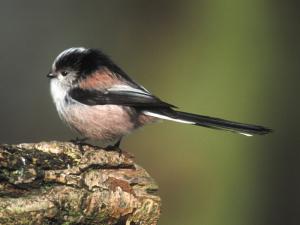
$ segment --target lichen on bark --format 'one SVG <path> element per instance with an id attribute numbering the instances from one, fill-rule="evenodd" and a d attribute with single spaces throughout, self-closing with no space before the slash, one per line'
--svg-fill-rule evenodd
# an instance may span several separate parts
<path id="1" fill-rule="evenodd" d="M 89 145 L 78 146 L 70 142 L 60 142 L 54 141 L 28 144 L 8 145 L 0 145 L 0 224 L 65 224 L 98 224 L 151 225 L 156 225 L 160 214 L 161 201 L 157 194 L 158 188 L 154 181 L 144 169 L 134 163 L 133 158 L 128 154 L 105 150 Z"/>

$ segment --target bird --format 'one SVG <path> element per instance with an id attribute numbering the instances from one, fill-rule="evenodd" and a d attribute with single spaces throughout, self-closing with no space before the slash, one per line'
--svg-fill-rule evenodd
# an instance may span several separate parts
<path id="1" fill-rule="evenodd" d="M 98 141 L 99 145 L 108 148 L 112 147 L 118 149 L 123 138 L 142 126 L 162 120 L 167 120 L 187 124 L 228 131 L 241 134 L 248 136 L 257 135 L 263 135 L 271 132 L 272 130 L 264 126 L 241 123 L 213 117 L 180 111 L 172 104 L 166 102 L 154 95 L 135 81 L 108 56 L 100 50 L 96 48 L 72 47 L 61 52 L 55 59 L 47 76 L 50 80 L 50 92 L 59 116 L 63 122 L 83 138 L 82 141 L 87 139 Z"/>

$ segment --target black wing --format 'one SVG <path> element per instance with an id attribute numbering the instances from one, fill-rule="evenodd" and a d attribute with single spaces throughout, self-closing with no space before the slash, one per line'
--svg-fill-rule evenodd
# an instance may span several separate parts
<path id="1" fill-rule="evenodd" d="M 146 115 L 168 120 L 179 122 L 192 124 L 200 126 L 225 130 L 240 133 L 249 136 L 256 134 L 262 135 L 271 132 L 271 129 L 256 125 L 246 124 L 200 115 L 177 111 L 172 109 L 174 106 L 163 101 L 147 92 L 130 87 L 131 88 L 125 89 L 112 88 L 105 91 L 93 90 L 89 90 L 77 88 L 72 89 L 69 93 L 72 98 L 83 104 L 90 105 L 104 105 L 108 104 L 128 106 L 143 110 Z"/>
<path id="2" fill-rule="evenodd" d="M 141 91 L 143 90 L 131 88 L 127 90 L 125 89 L 109 89 L 104 91 L 78 88 L 73 88 L 75 89 L 70 90 L 69 95 L 74 99 L 80 103 L 93 106 L 94 105 L 104 105 L 108 104 L 128 106 L 145 109 L 158 108 L 174 108 L 175 106 L 165 102 L 147 92 Z"/>

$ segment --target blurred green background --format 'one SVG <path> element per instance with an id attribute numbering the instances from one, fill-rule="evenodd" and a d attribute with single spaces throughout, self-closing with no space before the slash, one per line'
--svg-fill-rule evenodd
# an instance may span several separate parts
<path id="1" fill-rule="evenodd" d="M 50 98 L 48 81 L 45 76 L 57 54 L 67 48 L 74 46 L 97 47 L 109 54 L 128 74 L 162 99 L 178 106 L 183 110 L 245 122 L 266 125 L 276 130 L 271 135 L 248 138 L 241 135 L 167 122 L 147 126 L 125 139 L 123 147 L 134 154 L 138 163 L 145 167 L 159 184 L 163 205 L 160 225 L 293 225 L 300 224 L 300 187 L 299 126 L 300 50 L 299 1 L 225 0 L 189 1 L 142 1 L 138 0 L 118 1 L 28 1 L 5 0 L 0 2 L 0 46 L 1 54 L 0 67 L 1 71 L 0 94 L 0 141 L 6 143 L 29 142 L 45 140 L 68 140 L 75 137 L 60 121 Z"/>

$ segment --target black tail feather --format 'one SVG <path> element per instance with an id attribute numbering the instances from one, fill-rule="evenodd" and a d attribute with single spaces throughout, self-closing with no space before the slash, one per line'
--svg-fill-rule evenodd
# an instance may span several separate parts
<path id="1" fill-rule="evenodd" d="M 258 125 L 247 124 L 226 120 L 212 117 L 200 115 L 189 113 L 172 110 L 173 111 L 167 110 L 163 110 L 158 112 L 152 112 L 163 116 L 168 117 L 172 120 L 180 120 L 193 123 L 195 125 L 211 128 L 225 130 L 240 133 L 246 135 L 263 135 L 272 132 L 272 130 L 268 128 Z"/>

